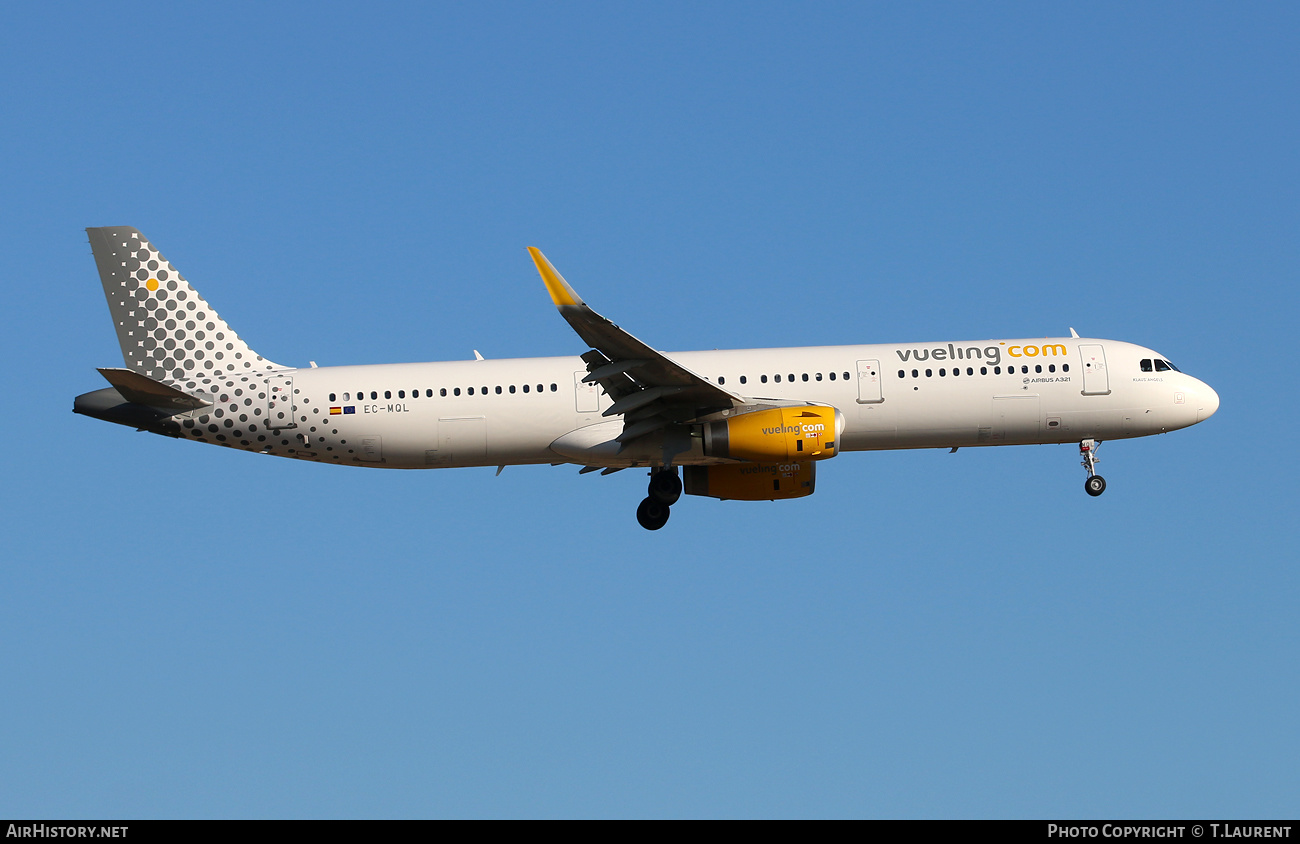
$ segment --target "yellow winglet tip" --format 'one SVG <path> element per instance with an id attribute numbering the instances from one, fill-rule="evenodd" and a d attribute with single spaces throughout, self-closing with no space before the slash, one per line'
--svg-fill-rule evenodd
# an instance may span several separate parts
<path id="1" fill-rule="evenodd" d="M 581 305 L 582 301 L 539 249 L 529 246 L 527 248 L 552 299 L 557 307 Z"/>

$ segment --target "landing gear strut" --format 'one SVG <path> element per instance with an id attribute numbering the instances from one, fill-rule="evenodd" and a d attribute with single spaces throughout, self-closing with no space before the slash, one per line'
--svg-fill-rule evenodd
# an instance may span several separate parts
<path id="1" fill-rule="evenodd" d="M 1100 461 L 1095 455 L 1101 443 L 1091 439 L 1081 440 L 1079 448 L 1083 460 L 1081 464 L 1088 472 L 1088 477 L 1085 483 L 1085 490 L 1092 497 L 1100 496 L 1106 489 L 1106 480 L 1095 473 L 1095 464 Z"/>
<path id="2" fill-rule="evenodd" d="M 670 507 L 679 500 L 682 493 L 682 482 L 675 468 L 666 468 L 652 472 L 648 488 L 648 496 L 639 505 L 637 511 L 637 521 L 646 530 L 658 530 L 665 525 L 670 515 Z"/>

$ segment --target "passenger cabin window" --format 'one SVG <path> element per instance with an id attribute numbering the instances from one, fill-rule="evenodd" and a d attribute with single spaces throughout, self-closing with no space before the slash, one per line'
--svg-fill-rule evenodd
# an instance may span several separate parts
<path id="1" fill-rule="evenodd" d="M 330 393 L 329 396 L 329 400 L 331 403 L 336 401 L 336 394 L 334 393 Z"/>
<path id="2" fill-rule="evenodd" d="M 747 376 L 742 375 L 739 378 L 740 383 L 743 385 L 747 383 Z"/>

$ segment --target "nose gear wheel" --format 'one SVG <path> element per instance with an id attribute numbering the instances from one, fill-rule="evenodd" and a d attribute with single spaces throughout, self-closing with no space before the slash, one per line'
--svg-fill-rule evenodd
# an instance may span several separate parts
<path id="1" fill-rule="evenodd" d="M 1095 455 L 1101 444 L 1101 442 L 1090 439 L 1080 441 L 1079 451 L 1083 459 L 1081 464 L 1089 474 L 1085 482 L 1085 491 L 1092 497 L 1100 496 L 1106 490 L 1106 480 L 1095 473 L 1095 465 L 1100 459 Z"/>

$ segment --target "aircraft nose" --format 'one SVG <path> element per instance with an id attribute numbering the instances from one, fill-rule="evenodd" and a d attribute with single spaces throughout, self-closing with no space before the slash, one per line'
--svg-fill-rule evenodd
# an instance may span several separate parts
<path id="1" fill-rule="evenodd" d="M 1219 408 L 1220 400 L 1217 392 L 1203 382 L 1199 382 L 1196 390 L 1197 404 L 1197 423 L 1213 415 Z"/>

